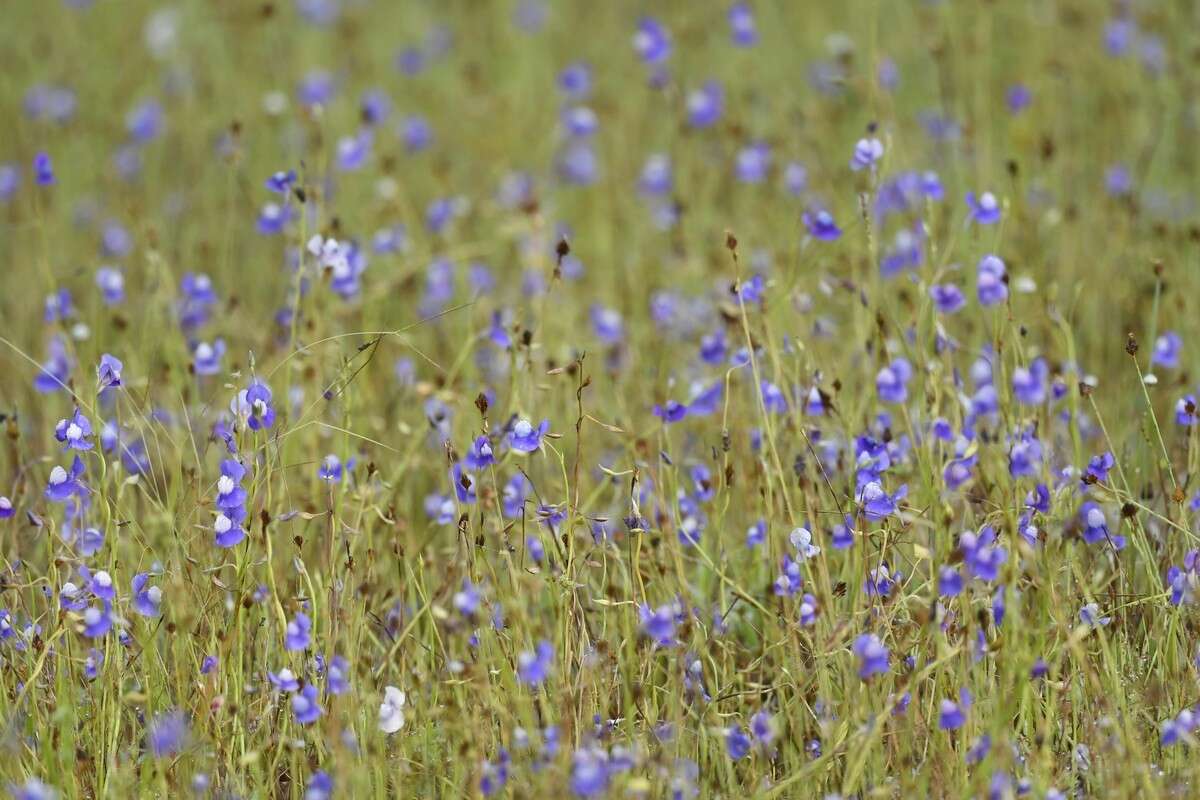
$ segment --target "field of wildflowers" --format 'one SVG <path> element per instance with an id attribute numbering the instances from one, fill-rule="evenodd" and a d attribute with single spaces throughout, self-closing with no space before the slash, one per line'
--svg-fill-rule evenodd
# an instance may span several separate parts
<path id="1" fill-rule="evenodd" d="M 271 798 L 509 797 L 649 798 L 1196 797 L 1200 730 L 1200 393 L 1193 370 L 1200 360 L 1200 5 L 1186 0 L 623 1 L 543 0 L 11 0 L 4 10 L 0 158 L 0 786 L 19 799 L 128 797 Z"/>

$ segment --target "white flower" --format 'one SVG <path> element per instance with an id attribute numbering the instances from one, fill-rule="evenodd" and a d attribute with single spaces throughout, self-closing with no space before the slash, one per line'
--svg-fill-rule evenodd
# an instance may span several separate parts
<path id="1" fill-rule="evenodd" d="M 403 707 L 406 702 L 406 693 L 393 686 L 387 686 L 384 693 L 384 697 L 379 710 L 379 729 L 387 734 L 395 733 L 403 727 L 405 722 Z"/>

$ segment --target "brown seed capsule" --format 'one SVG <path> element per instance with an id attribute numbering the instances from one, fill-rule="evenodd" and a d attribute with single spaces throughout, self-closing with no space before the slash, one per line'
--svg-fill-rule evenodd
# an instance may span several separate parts
<path id="1" fill-rule="evenodd" d="M 1138 351 L 1138 343 L 1132 332 L 1127 334 L 1127 342 L 1125 348 L 1126 352 L 1131 356 L 1135 356 Z"/>

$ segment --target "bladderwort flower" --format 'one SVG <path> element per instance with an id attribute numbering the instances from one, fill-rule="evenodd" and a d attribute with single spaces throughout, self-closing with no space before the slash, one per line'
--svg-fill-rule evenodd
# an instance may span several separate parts
<path id="1" fill-rule="evenodd" d="M 246 532 L 242 524 L 245 516 L 244 508 L 239 506 L 217 514 L 213 526 L 216 546 L 223 548 L 231 548 L 242 542 L 246 537 Z"/>
<path id="2" fill-rule="evenodd" d="M 111 600 L 103 600 L 101 607 L 91 606 L 85 609 L 82 616 L 82 634 L 90 638 L 100 638 L 107 634 L 113 625 L 112 608 Z"/>
<path id="3" fill-rule="evenodd" d="M 820 554 L 822 548 L 812 543 L 813 535 L 806 527 L 797 527 L 789 534 L 789 540 L 793 547 L 797 552 L 798 558 L 801 562 Z"/>
<path id="4" fill-rule="evenodd" d="M 271 428 L 275 420 L 275 411 L 272 401 L 272 392 L 268 385 L 256 378 L 251 380 L 249 386 L 240 392 L 231 403 L 230 410 L 238 419 L 243 420 L 250 430 L 256 431 Z"/>
<path id="5" fill-rule="evenodd" d="M 1191 426 L 1197 423 L 1197 400 L 1195 395 L 1189 393 L 1178 399 L 1175 405 L 1174 411 L 1176 423 L 1181 426 Z"/>
<path id="6" fill-rule="evenodd" d="M 1090 628 L 1094 628 L 1106 626 L 1112 621 L 1112 616 L 1102 616 L 1098 604 L 1094 602 L 1090 602 L 1081 607 L 1079 615 L 1082 624 Z"/>
<path id="7" fill-rule="evenodd" d="M 752 743 L 750 738 L 742 727 L 735 725 L 729 727 L 726 732 L 725 741 L 727 753 L 730 759 L 734 761 L 740 760 L 748 755 L 751 749 Z"/>
<path id="8" fill-rule="evenodd" d="M 350 690 L 350 681 L 351 670 L 349 661 L 344 656 L 336 655 L 330 659 L 326 675 L 326 687 L 329 694 L 336 695 L 344 694 Z"/>
<path id="9" fill-rule="evenodd" d="M 122 386 L 122 377 L 123 365 L 120 360 L 108 353 L 103 353 L 97 367 L 98 391 L 102 392 L 111 387 Z"/>
<path id="10" fill-rule="evenodd" d="M 671 53 L 671 43 L 670 36 L 665 27 L 654 18 L 648 16 L 644 16 L 639 19 L 633 39 L 633 47 L 640 58 L 648 65 L 656 65 L 666 60 Z"/>
<path id="11" fill-rule="evenodd" d="M 404 727 L 405 723 L 404 707 L 406 703 L 406 693 L 394 686 L 389 685 L 385 687 L 383 699 L 379 707 L 379 719 L 378 726 L 381 731 L 387 734 L 396 733 Z"/>
<path id="12" fill-rule="evenodd" d="M 101 294 L 102 299 L 107 306 L 115 306 L 123 302 L 125 298 L 125 281 L 123 273 L 119 268 L 110 266 L 103 266 L 97 269 L 95 276 L 95 283 Z"/>
<path id="13" fill-rule="evenodd" d="M 185 747 L 189 733 L 189 726 L 187 717 L 181 710 L 173 710 L 156 716 L 147 728 L 146 739 L 147 745 L 154 757 L 161 758 L 177 754 Z"/>
<path id="14" fill-rule="evenodd" d="M 4 519 L 11 518 L 15 513 L 15 509 L 12 500 L 6 496 L 0 496 L 0 519 Z"/>
<path id="15" fill-rule="evenodd" d="M 1175 718 L 1164 720 L 1160 727 L 1160 742 L 1163 747 L 1168 747 L 1181 741 L 1194 742 L 1192 735 L 1200 724 L 1200 716 L 1194 709 L 1186 708 L 1179 712 Z"/>
<path id="16" fill-rule="evenodd" d="M 306 785 L 303 800 L 332 800 L 334 791 L 334 781 L 333 777 L 323 770 L 317 770 L 311 777 Z"/>
<path id="17" fill-rule="evenodd" d="M 48 346 L 48 357 L 40 366 L 40 371 L 34 380 L 34 388 L 40 393 L 50 393 L 59 391 L 64 389 L 70 380 L 70 373 L 73 367 L 73 362 L 69 356 L 64 339 L 60 335 L 56 335 L 50 339 Z"/>
<path id="18" fill-rule="evenodd" d="M 1046 401 L 1049 372 L 1049 367 L 1045 359 L 1037 356 L 1027 367 L 1017 367 L 1013 372 L 1012 381 L 1013 393 L 1017 401 L 1025 405 L 1041 405 Z"/>
<path id="19" fill-rule="evenodd" d="M 1186 553 L 1182 568 L 1174 565 L 1169 568 L 1165 577 L 1165 581 L 1171 593 L 1170 598 L 1171 605 L 1178 606 L 1186 603 L 1190 604 L 1195 602 L 1200 583 L 1200 551 L 1193 549 Z"/>
<path id="20" fill-rule="evenodd" d="M 721 89 L 721 84 L 716 80 L 708 80 L 699 88 L 689 91 L 685 102 L 688 107 L 688 125 L 695 128 L 704 128 L 711 127 L 716 124 L 725 108 L 725 91 Z"/>
<path id="21" fill-rule="evenodd" d="M 833 241 L 839 238 L 842 232 L 835 222 L 833 217 L 827 210 L 819 209 L 814 211 L 807 211 L 802 214 L 802 221 L 810 236 L 815 239 L 823 241 Z"/>
<path id="22" fill-rule="evenodd" d="M 969 690 L 964 687 L 959 692 L 959 698 L 957 702 L 947 698 L 942 699 L 939 708 L 939 728 L 946 731 L 957 730 L 965 724 L 967 713 L 972 705 L 973 699 Z"/>
<path id="23" fill-rule="evenodd" d="M 669 424 L 681 421 L 688 413 L 688 406 L 673 400 L 668 400 L 665 404 L 661 405 L 655 404 L 652 410 L 653 415 L 662 419 L 664 423 Z"/>
<path id="24" fill-rule="evenodd" d="M 980 304 L 984 306 L 991 306 L 1004 302 L 1008 296 L 1006 269 L 1004 262 L 997 255 L 989 254 L 984 256 L 978 264 L 977 275 L 977 293 Z"/>
<path id="25" fill-rule="evenodd" d="M 740 47 L 751 47 L 758 43 L 758 33 L 753 14 L 749 4 L 743 0 L 738 0 L 730 6 L 727 15 L 733 45 Z"/>
<path id="26" fill-rule="evenodd" d="M 523 651 L 518 655 L 517 664 L 518 676 L 521 682 L 532 688 L 538 688 L 547 680 L 553 668 L 553 662 L 555 653 L 553 645 L 548 640 L 540 640 L 535 651 Z"/>
<path id="27" fill-rule="evenodd" d="M 1155 340 L 1151 363 L 1156 366 L 1160 366 L 1171 369 L 1178 368 L 1183 344 L 1182 338 L 1176 331 L 1167 331 Z"/>
<path id="28" fill-rule="evenodd" d="M 863 591 L 869 596 L 884 598 L 888 597 L 903 577 L 903 573 L 898 570 L 893 574 L 886 560 L 878 566 L 871 569 L 863 583 Z"/>
<path id="29" fill-rule="evenodd" d="M 981 225 L 988 225 L 998 223 L 1001 217 L 1001 208 L 998 200 L 992 192 L 985 191 L 976 198 L 975 192 L 967 192 L 966 201 L 969 211 L 970 219 Z"/>
<path id="30" fill-rule="evenodd" d="M 770 147 L 766 142 L 756 141 L 741 149 L 736 156 L 735 169 L 735 175 L 740 182 L 754 184 L 761 183 L 767 179 L 771 161 L 771 154 Z"/>
<path id="31" fill-rule="evenodd" d="M 298 692 L 292 695 L 291 706 L 297 721 L 302 725 L 309 725 L 315 722 L 325 713 L 319 703 L 319 692 L 315 684 L 307 684 Z"/>
<path id="32" fill-rule="evenodd" d="M 297 612 L 294 618 L 287 623 L 284 641 L 285 649 L 293 652 L 306 650 L 311 645 L 311 619 L 303 612 Z"/>
<path id="33" fill-rule="evenodd" d="M 549 420 L 544 420 L 535 428 L 527 419 L 521 418 L 514 425 L 508 437 L 508 442 L 511 449 L 521 453 L 530 453 L 540 450 L 544 437 L 549 429 Z"/>
<path id="34" fill-rule="evenodd" d="M 861 488 L 860 497 L 860 503 L 867 518 L 874 521 L 884 518 L 896 512 L 898 501 L 907 496 L 907 484 L 902 485 L 894 493 L 889 495 L 878 481 L 871 481 Z"/>
<path id="35" fill-rule="evenodd" d="M 1114 550 L 1122 550 L 1126 545 L 1126 538 L 1111 532 L 1108 526 L 1107 519 L 1102 508 L 1096 502 L 1088 501 L 1081 504 L 1079 511 L 1079 518 L 1083 525 L 1082 536 L 1085 542 L 1092 544 L 1111 541 Z"/>
<path id="36" fill-rule="evenodd" d="M 886 674 L 889 670 L 889 651 L 877 635 L 872 633 L 865 633 L 859 635 L 855 640 L 852 649 L 853 653 L 859 660 L 858 676 L 864 681 L 876 674 Z"/>
<path id="37" fill-rule="evenodd" d="M 148 617 L 158 617 L 161 611 L 162 589 L 156 586 L 147 586 L 151 574 L 144 572 L 136 574 L 131 582 L 132 595 L 131 602 L 133 608 L 138 614 Z"/>
<path id="38" fill-rule="evenodd" d="M 464 457 L 463 462 L 469 469 L 481 470 L 495 463 L 495 459 L 491 441 L 487 435 L 479 435 L 472 443 L 471 447 Z"/>
<path id="39" fill-rule="evenodd" d="M 1115 467 L 1115 458 L 1111 451 L 1107 451 L 1103 453 L 1095 456 L 1090 459 L 1086 469 L 1086 475 L 1094 482 L 1102 483 L 1108 480 L 1109 472 Z M 1090 481 L 1084 481 L 1085 486 Z"/>
<path id="40" fill-rule="evenodd" d="M 37 184 L 41 186 L 47 186 L 52 185 L 56 182 L 56 178 L 53 168 L 51 157 L 45 152 L 38 152 L 33 159 L 33 173 Z"/>
<path id="41" fill-rule="evenodd" d="M 996 543 L 995 529 L 989 525 L 985 525 L 978 534 L 968 531 L 961 534 L 959 540 L 959 548 L 965 562 L 975 578 L 989 582 L 997 579 L 1000 567 L 1007 561 L 1007 550 Z"/>
<path id="42" fill-rule="evenodd" d="M 639 623 L 641 632 L 654 643 L 655 647 L 672 647 L 680 644 L 675 638 L 677 627 L 683 616 L 683 607 L 679 601 L 674 601 L 652 609 L 646 604 L 638 605 Z"/>
<path id="43" fill-rule="evenodd" d="M 329 454 L 322 459 L 318 467 L 317 475 L 320 480 L 329 483 L 338 483 L 342 480 L 343 474 L 343 465 L 340 459 L 334 454 Z"/>
<path id="44" fill-rule="evenodd" d="M 907 402 L 908 396 L 907 384 L 912 379 L 913 371 L 910 362 L 904 358 L 896 358 L 889 365 L 882 368 L 876 375 L 876 386 L 878 394 L 881 400 L 888 403 L 901 404 Z"/>
<path id="45" fill-rule="evenodd" d="M 77 454 L 73 460 L 70 472 L 57 464 L 51 471 L 45 492 L 45 496 L 53 502 L 65 503 L 74 496 L 83 494 L 87 491 L 80 480 L 84 472 L 84 464 Z"/>
<path id="46" fill-rule="evenodd" d="M 8 790 L 13 800 L 58 800 L 59 794 L 55 788 L 35 777 L 30 777 L 22 784 L 8 783 Z"/>
<path id="47" fill-rule="evenodd" d="M 217 303 L 218 299 L 210 277 L 206 274 L 188 272 L 181 278 L 178 311 L 180 323 L 185 331 L 196 328 L 208 321 L 212 306 Z"/>
<path id="48" fill-rule="evenodd" d="M 940 568 L 938 575 L 938 593 L 940 597 L 951 597 L 958 596 L 963 591 L 963 579 L 957 568 L 946 565 Z"/>
<path id="49" fill-rule="evenodd" d="M 1036 476 L 1041 468 L 1043 453 L 1042 445 L 1031 430 L 1026 429 L 1021 431 L 1015 438 L 1009 449 L 1009 469 L 1011 477 L 1021 477 Z"/>
<path id="50" fill-rule="evenodd" d="M 859 171 L 866 169 L 874 170 L 884 153 L 884 146 L 878 138 L 871 137 L 857 140 L 850 162 L 850 170 Z"/>
<path id="51" fill-rule="evenodd" d="M 55 429 L 55 438 L 60 442 L 65 444 L 65 449 L 80 451 L 92 450 L 95 444 L 91 441 L 93 430 L 90 422 L 77 407 L 69 419 L 63 419 L 58 422 Z"/>
<path id="52" fill-rule="evenodd" d="M 622 317 L 618 311 L 595 303 L 589 311 L 594 333 L 601 342 L 608 345 L 617 345 L 623 340 L 624 334 Z"/>
<path id="53" fill-rule="evenodd" d="M 221 361 L 225 353 L 226 346 L 223 339 L 219 338 L 211 343 L 201 341 L 196 344 L 193 353 L 193 369 L 196 375 L 210 376 L 218 374 L 221 369 Z"/>
<path id="54" fill-rule="evenodd" d="M 291 693 L 299 690 L 300 686 L 299 681 L 290 668 L 284 668 L 277 673 L 269 671 L 267 673 L 268 679 L 277 692 Z"/>

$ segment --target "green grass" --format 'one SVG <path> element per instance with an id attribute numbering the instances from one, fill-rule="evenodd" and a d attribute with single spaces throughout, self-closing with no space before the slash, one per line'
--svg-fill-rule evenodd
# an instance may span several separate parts
<path id="1" fill-rule="evenodd" d="M 1196 546 L 1197 433 L 1174 423 L 1176 399 L 1193 391 L 1200 263 L 1196 130 L 1200 18 L 1188 2 L 1139 5 L 1138 28 L 1161 37 L 1168 63 L 1161 76 L 1103 50 L 1103 2 L 755 3 L 760 45 L 733 48 L 722 4 L 669 1 L 651 8 L 672 33 L 671 82 L 655 90 L 630 45 L 642 4 L 554 2 L 541 34 L 514 28 L 512 3 L 349 3 L 331 29 L 305 24 L 291 3 L 177 2 L 177 44 L 159 60 L 143 44 L 150 2 L 105 0 L 79 13 L 50 0 L 10 7 L 0 39 L 1 161 L 20 165 L 22 184 L 0 208 L 0 412 L 5 413 L 0 486 L 18 513 L 0 524 L 3 607 L 14 635 L 0 638 L 1 781 L 43 780 L 68 798 L 179 795 L 205 775 L 215 796 L 299 797 L 317 769 L 331 774 L 339 798 L 478 796 L 484 762 L 511 752 L 507 797 L 569 794 L 573 752 L 592 743 L 595 714 L 609 730 L 600 746 L 631 748 L 636 766 L 612 775 L 609 796 L 665 797 L 693 761 L 700 797 L 983 797 L 996 774 L 1091 797 L 1189 796 L 1197 782 L 1191 742 L 1161 747 L 1158 725 L 1198 701 L 1196 607 L 1171 605 L 1164 574 Z M 88 522 L 104 531 L 105 547 L 87 559 L 62 540 L 64 509 L 42 496 L 51 468 L 71 461 L 52 434 L 73 398 L 97 428 L 110 419 L 144 442 L 151 469 L 132 476 L 117 452 L 87 452 Z M 210 428 L 253 375 L 271 384 L 279 419 L 269 430 L 236 433 L 247 471 L 248 541 L 227 551 L 213 546 L 214 493 L 225 446 Z M 884 482 L 909 488 L 898 515 L 859 522 L 851 549 L 832 548 L 831 528 L 856 507 L 853 442 L 885 408 L 913 447 Z M 318 233 L 368 245 L 375 230 L 400 223 L 409 231 L 406 253 L 372 256 L 356 298 L 343 300 L 306 254 L 311 284 L 289 326 L 271 321 L 299 284 L 284 255 Z M 600 181 L 590 188 L 567 186 L 553 171 L 563 141 L 557 73 L 576 59 L 592 64 Z M 1016 533 L 1027 491 L 1110 450 L 1117 467 L 1088 493 L 1130 545 L 1119 553 L 1080 540 L 1078 478 L 1055 492 L 1036 547 Z M 979 426 L 973 479 L 951 492 L 941 476 L 952 450 L 926 433 L 937 416 L 961 431 L 972 391 L 970 365 L 985 347 L 994 351 L 998 413 Z M 126 639 L 84 637 L 79 614 L 59 610 L 59 591 L 82 563 L 113 575 Z M 1009 553 L 998 579 L 937 603 L 937 568 L 958 562 L 957 535 L 992 524 Z M 220 300 L 195 338 L 229 345 L 219 376 L 196 376 L 177 314 L 182 274 L 209 273 Z M 480 433 L 496 435 L 497 465 L 477 473 L 478 503 L 456 505 L 450 525 L 428 519 L 425 496 L 453 492 L 447 470 Z M 800 599 L 772 593 L 791 530 L 806 524 L 823 550 L 801 570 L 820 611 L 815 626 L 799 624 Z M 939 172 L 947 197 L 880 222 L 871 211 L 881 183 L 908 169 Z M 359 95 L 383 88 L 394 106 L 362 171 L 336 170 L 336 142 L 360 128 Z M 130 108 L 150 97 L 163 102 L 165 133 L 142 148 L 140 177 L 123 181 L 113 164 Z M 808 166 L 810 197 L 823 199 L 845 232 L 832 244 L 808 239 L 781 172 L 792 159 Z M 254 228 L 269 174 L 295 168 L 306 199 L 283 235 L 262 237 Z M 661 231 L 636 181 L 650 153 L 670 154 L 679 222 Z M 305 727 L 265 676 L 286 667 L 322 689 L 322 719 Z M 638 609 L 678 599 L 691 610 L 674 647 L 656 649 L 640 632 Z M 775 750 L 729 760 L 725 732 L 765 707 L 775 716 Z M 922 265 L 889 281 L 876 266 L 904 219 L 928 236 Z M 79 107 L 68 125 L 29 119 L 21 108 L 35 83 L 69 84 Z M 1040 355 L 1068 392 L 1038 407 L 1016 402 L 1011 374 Z M 726 386 L 718 412 L 665 426 L 650 410 L 669 399 L 686 401 L 693 381 Z M 679 491 L 691 494 L 696 463 L 714 476 L 700 545 L 681 545 Z M 758 381 L 827 392 L 828 414 L 766 413 Z M 453 47 L 415 78 L 396 71 L 396 50 L 421 43 L 436 24 L 452 31 Z M 68 391 L 39 395 L 31 384 L 56 332 L 76 362 Z M 711 130 L 686 126 L 685 95 L 711 77 L 724 83 L 724 116 Z M 1007 303 L 982 309 L 975 298 L 976 262 L 995 251 L 1012 278 Z M 145 747 L 148 721 L 178 708 L 192 733 L 179 751 L 158 759 Z M 1007 436 L 1032 424 L 1047 454 L 1037 477 L 1011 477 Z M 838 34 L 853 43 L 838 95 L 819 93 L 807 77 Z M 874 375 L 900 354 L 916 367 L 905 406 L 880 404 Z M 523 456 L 500 445 L 512 416 L 552 423 L 542 452 Z M 734 179 L 735 153 L 754 139 L 772 146 L 771 179 L 755 186 Z M 757 347 L 749 367 L 702 365 L 700 337 L 722 327 L 732 350 Z M 160 618 L 139 617 L 128 605 L 131 577 L 154 568 L 164 598 Z M 890 672 L 862 682 L 851 646 L 868 631 L 890 648 Z M 317 67 L 337 76 L 337 98 L 317 111 L 296 103 L 297 81 Z M 555 645 L 552 676 L 536 690 L 518 680 L 518 657 L 544 639 Z M 421 305 L 431 260 L 452 260 L 456 290 L 435 316 Z M 103 352 L 124 361 L 125 383 L 111 407 L 96 399 L 94 367 Z M 887 150 L 878 172 L 848 170 L 854 144 L 874 121 Z M 408 155 L 393 125 L 413 112 L 427 116 L 435 136 L 429 151 Z M 992 190 L 1003 200 L 1000 225 L 968 225 L 963 194 Z M 389 737 L 376 727 L 386 685 L 407 692 L 406 727 Z M 496 188 L 513 169 L 534 175 L 536 203 L 504 208 Z M 938 704 L 967 686 L 976 699 L 962 730 L 938 730 Z M 128 299 L 109 309 L 94 286 L 97 266 L 121 265 Z M 501 514 L 502 488 L 521 469 L 533 483 L 523 518 Z M 467 208 L 439 235 L 424 224 L 430 200 L 461 195 Z M 623 344 L 605 346 L 589 322 L 593 303 L 621 312 Z M 1167 329 L 1184 336 L 1180 368 L 1151 368 L 1153 342 Z M 351 690 L 330 696 L 313 656 L 349 660 Z M 112 219 L 129 230 L 134 248 L 122 259 L 100 253 L 101 225 Z M 41 299 L 63 286 L 74 294 L 75 320 L 45 324 Z M 863 592 L 863 578 L 884 561 L 904 576 L 886 600 Z M 935 313 L 928 287 L 960 284 L 969 305 L 952 317 Z M 314 620 L 308 652 L 285 651 L 284 626 L 302 609 Z M 651 296 L 669 289 L 685 301 L 670 331 L 651 318 Z M 340 484 L 319 481 L 317 464 L 329 453 L 358 462 Z M 464 578 L 480 586 L 484 604 L 473 622 L 454 610 Z M 1105 193 L 1105 169 L 1123 162 L 1136 188 L 1127 199 Z M 922 127 L 923 111 L 956 120 L 961 136 L 938 143 Z M 584 277 L 562 275 L 554 251 L 562 222 Z M 731 288 L 758 272 L 767 278 L 764 304 L 741 303 Z M 57 184 L 35 187 L 29 166 L 39 150 L 52 155 Z M 434 397 L 452 411 L 444 447 L 425 413 Z M 466 267 L 477 260 L 491 267 L 495 289 L 472 293 Z M 1032 90 L 1032 107 L 1010 115 L 1004 93 L 1018 81 Z M 504 308 L 512 347 L 488 341 L 493 312 Z M 875 77 L 885 57 L 899 65 L 900 86 L 888 92 Z M 770 526 L 765 545 L 747 549 L 744 532 L 760 517 Z M 1112 623 L 1091 631 L 1078 615 L 1092 601 Z M 566 514 L 555 534 L 537 523 L 541 503 Z M 1005 586 L 1006 617 L 995 626 L 990 608 L 996 585 Z M 967 750 L 985 734 L 993 745 L 981 763 L 967 764 Z M 105 657 L 94 681 L 83 674 L 90 647 Z M 542 754 L 545 727 L 558 726 L 559 753 Z M 593 542 L 594 521 L 610 522 L 614 540 Z M 396 380 L 399 358 L 412 359 L 414 382 Z M 279 115 L 263 105 L 276 90 L 289 98 Z M 840 461 L 817 456 L 829 440 L 842 443 Z M 537 565 L 526 539 L 539 539 L 547 557 Z M 1050 666 L 1044 681 L 1029 678 L 1038 657 Z M 628 530 L 622 519 L 637 512 L 647 528 Z M 907 714 L 890 712 L 911 691 Z"/>

